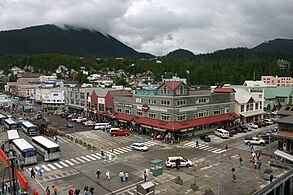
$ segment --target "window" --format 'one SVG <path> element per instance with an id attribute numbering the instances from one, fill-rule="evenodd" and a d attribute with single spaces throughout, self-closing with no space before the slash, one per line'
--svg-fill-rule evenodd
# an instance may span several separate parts
<path id="1" fill-rule="evenodd" d="M 196 111 L 195 117 L 197 118 L 208 117 L 209 115 L 209 110 L 201 110 L 197 112 Z"/>
<path id="2" fill-rule="evenodd" d="M 246 111 L 252 111 L 253 109 L 253 103 L 250 103 L 246 105 Z"/>
<path id="3" fill-rule="evenodd" d="M 53 94 L 53 96 L 58 96 L 58 94 Z"/>
<path id="4" fill-rule="evenodd" d="M 229 113 L 230 111 L 230 107 L 225 107 L 224 110 L 225 113 Z"/>
<path id="5" fill-rule="evenodd" d="M 241 105 L 241 112 L 244 112 L 244 105 Z"/>
<path id="6" fill-rule="evenodd" d="M 177 100 L 176 103 L 177 106 L 184 105 L 186 105 L 186 100 Z"/>
<path id="7" fill-rule="evenodd" d="M 177 114 L 177 118 L 176 116 L 177 120 L 177 121 L 181 121 L 186 120 L 186 114 Z"/>
<path id="8" fill-rule="evenodd" d="M 259 108 L 259 103 L 256 103 L 255 106 L 255 110 L 258 110 Z"/>
<path id="9" fill-rule="evenodd" d="M 149 104 L 156 104 L 156 99 L 149 99 L 148 103 L 149 101 Z"/>
<path id="10" fill-rule="evenodd" d="M 140 98 L 136 98 L 136 102 L 138 103 L 142 103 L 143 101 L 144 100 Z"/>
<path id="11" fill-rule="evenodd" d="M 259 105 L 260 109 L 262 109 L 262 102 L 260 102 Z"/>
<path id="12" fill-rule="evenodd" d="M 127 114 L 131 114 L 131 110 L 127 109 L 125 109 L 125 113 Z"/>
<path id="13" fill-rule="evenodd" d="M 161 105 L 170 105 L 170 101 L 168 100 L 161 100 Z"/>
<path id="14" fill-rule="evenodd" d="M 259 98 L 262 98 L 262 94 L 259 94 Z"/>
<path id="15" fill-rule="evenodd" d="M 214 115 L 218 115 L 221 114 L 221 110 L 219 109 L 214 109 Z"/>
<path id="16" fill-rule="evenodd" d="M 104 111 L 104 106 L 105 108 L 104 104 L 98 104 L 98 110 L 100 111 Z"/>
<path id="17" fill-rule="evenodd" d="M 167 87 L 165 86 L 164 85 L 162 90 L 161 88 L 161 94 L 167 94 Z"/>
<path id="18" fill-rule="evenodd" d="M 142 116 L 143 115 L 142 111 L 137 111 L 136 115 L 138 116 Z"/>
<path id="19" fill-rule="evenodd" d="M 122 110 L 121 108 L 117 108 L 117 112 L 120 112 L 121 114 Z"/>
<path id="20" fill-rule="evenodd" d="M 151 118 L 157 119 L 156 118 L 156 113 L 154 113 L 150 112 L 148 117 Z"/>
<path id="21" fill-rule="evenodd" d="M 196 104 L 204 104 L 209 103 L 209 98 L 201 98 L 196 100 Z"/>
<path id="22" fill-rule="evenodd" d="M 170 114 L 163 114 L 162 112 L 161 116 L 161 120 L 166 121 L 170 121 Z"/>

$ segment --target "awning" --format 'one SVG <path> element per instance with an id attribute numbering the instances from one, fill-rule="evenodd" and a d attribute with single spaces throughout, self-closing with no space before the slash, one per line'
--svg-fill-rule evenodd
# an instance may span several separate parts
<path id="1" fill-rule="evenodd" d="M 293 162 L 293 156 L 292 155 L 279 150 L 277 150 L 273 153 L 276 155 L 292 162 Z"/>
<path id="2" fill-rule="evenodd" d="M 68 104 L 68 108 L 70 108 L 76 110 L 80 110 L 84 111 L 86 109 L 84 107 L 80 107 L 69 105 Z"/>
<path id="3" fill-rule="evenodd" d="M 258 115 L 265 114 L 265 112 L 261 110 L 257 111 L 250 111 L 239 114 L 244 117 L 249 117 Z"/>

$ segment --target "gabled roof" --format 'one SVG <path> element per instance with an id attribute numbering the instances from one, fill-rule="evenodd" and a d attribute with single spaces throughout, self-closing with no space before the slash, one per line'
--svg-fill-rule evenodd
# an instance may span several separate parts
<path id="1" fill-rule="evenodd" d="M 293 87 L 291 86 L 276 86 L 272 87 L 269 87 L 265 89 L 265 97 L 271 98 L 280 97 L 289 97 L 293 91 Z"/>
<path id="2" fill-rule="evenodd" d="M 177 88 L 181 83 L 184 83 L 181 81 L 165 81 L 164 83 L 170 88 L 173 90 Z"/>
<path id="3" fill-rule="evenodd" d="M 233 93 L 236 91 L 232 88 L 216 88 L 215 90 L 214 88 L 214 93 Z"/>
<path id="4" fill-rule="evenodd" d="M 266 87 L 267 85 L 262 81 L 253 81 L 249 80 L 251 81 L 246 81 L 244 82 L 244 86 L 249 87 Z"/>

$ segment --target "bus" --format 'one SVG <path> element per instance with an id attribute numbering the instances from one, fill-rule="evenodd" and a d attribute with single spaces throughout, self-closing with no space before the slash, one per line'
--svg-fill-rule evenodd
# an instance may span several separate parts
<path id="1" fill-rule="evenodd" d="M 37 127 L 33 124 L 28 121 L 25 121 L 21 122 L 21 129 L 27 134 L 31 136 L 33 136 L 37 135 Z"/>
<path id="2" fill-rule="evenodd" d="M 37 163 L 37 159 L 36 154 L 37 153 L 35 148 L 24 139 L 22 138 L 18 139 L 16 139 L 12 140 L 12 147 L 15 152 L 15 154 L 19 161 L 20 163 L 21 161 L 26 165 L 28 165 Z"/>
<path id="3" fill-rule="evenodd" d="M 4 120 L 8 118 L 8 117 L 2 114 L 0 114 L 0 124 L 4 124 Z"/>
<path id="4" fill-rule="evenodd" d="M 17 130 L 8 130 L 7 133 L 7 138 L 10 145 L 14 139 L 19 139 L 20 138 Z"/>
<path id="5" fill-rule="evenodd" d="M 6 119 L 4 121 L 4 126 L 5 130 L 18 130 L 19 126 L 19 124 L 14 120 L 10 118 Z"/>
<path id="6" fill-rule="evenodd" d="M 44 160 L 45 161 L 49 161 L 57 159 L 61 158 L 60 157 L 60 148 L 58 144 L 42 136 L 34 136 L 36 137 L 32 137 L 32 143 L 35 148 L 36 148 L 38 153 L 42 156 L 43 156 Z"/>

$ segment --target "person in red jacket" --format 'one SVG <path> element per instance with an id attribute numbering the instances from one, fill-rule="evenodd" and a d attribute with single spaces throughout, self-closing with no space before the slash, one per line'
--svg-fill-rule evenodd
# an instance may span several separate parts
<path id="1" fill-rule="evenodd" d="M 73 189 L 69 189 L 68 192 L 69 195 L 74 195 L 74 190 Z"/>
<path id="2" fill-rule="evenodd" d="M 33 195 L 39 195 L 39 194 L 36 188 L 33 188 Z"/>

